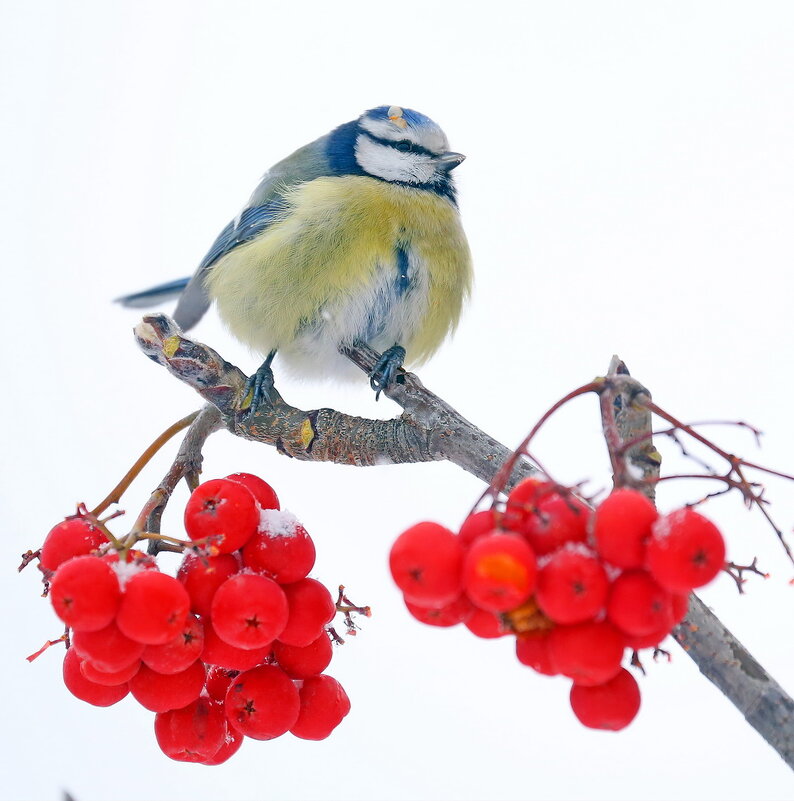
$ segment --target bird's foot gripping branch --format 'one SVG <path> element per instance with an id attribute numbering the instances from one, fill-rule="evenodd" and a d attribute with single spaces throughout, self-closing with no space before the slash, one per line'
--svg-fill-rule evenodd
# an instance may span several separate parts
<path id="1" fill-rule="evenodd" d="M 625 727 L 637 712 L 641 695 L 631 668 L 643 669 L 638 651 L 651 647 L 655 656 L 668 632 L 789 764 L 794 766 L 794 702 L 692 592 L 725 571 L 742 590 L 745 572 L 763 574 L 756 564 L 726 562 L 724 537 L 700 512 L 714 495 L 734 494 L 768 518 L 790 562 L 792 552 L 771 516 L 758 474 L 794 478 L 731 454 L 702 434 L 703 426 L 683 423 L 651 400 L 650 394 L 614 359 L 608 374 L 573 391 L 549 408 L 518 449 L 512 452 L 469 423 L 407 372 L 383 391 L 404 410 L 391 421 L 358 419 L 330 409 L 303 411 L 289 405 L 272 385 L 267 402 L 249 414 L 246 376 L 210 348 L 186 338 L 167 316 L 152 314 L 135 329 L 138 343 L 147 355 L 197 391 L 209 404 L 163 432 L 101 504 L 56 526 L 39 551 L 26 553 L 23 565 L 38 559 L 56 612 L 67 625 L 64 679 L 71 692 L 93 704 L 108 705 L 130 693 L 157 714 L 155 731 L 163 751 L 174 758 L 216 764 L 230 756 L 246 736 L 263 740 L 287 731 L 313 740 L 328 735 L 350 708 L 340 684 L 323 673 L 338 635 L 329 625 L 334 614 L 369 614 L 340 592 L 336 603 L 320 583 L 308 578 L 315 547 L 295 519 L 278 510 L 278 499 L 264 482 L 238 475 L 198 485 L 202 445 L 219 428 L 272 445 L 288 457 L 360 465 L 448 459 L 483 479 L 488 487 L 458 533 L 426 521 L 399 535 L 391 551 L 392 574 L 412 615 L 430 626 L 463 624 L 479 637 L 515 636 L 518 660 L 540 672 L 571 680 L 571 706 L 585 726 L 614 729 Z M 603 500 L 556 481 L 531 448 L 536 434 L 550 417 L 581 395 L 596 396 L 616 489 Z M 102 518 L 156 450 L 180 430 L 187 429 L 174 463 L 125 536 L 112 535 L 108 524 L 118 513 Z M 691 473 L 661 476 L 653 435 L 680 443 L 688 437 L 724 461 L 723 472 L 699 465 Z M 193 492 L 185 516 L 187 538 L 161 532 L 161 516 L 174 488 L 184 477 Z M 688 506 L 659 515 L 651 501 L 662 482 L 685 478 L 701 484 Z M 187 554 L 176 578 L 158 572 L 155 557 L 164 549 Z M 369 375 L 380 356 L 362 345 L 343 352 Z M 663 422 L 660 432 L 650 428 L 653 417 Z M 146 540 L 148 555 L 135 547 Z"/>

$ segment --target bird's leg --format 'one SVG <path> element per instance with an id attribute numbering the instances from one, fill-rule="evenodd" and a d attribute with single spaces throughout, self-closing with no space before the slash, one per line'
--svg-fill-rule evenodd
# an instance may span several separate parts
<path id="1" fill-rule="evenodd" d="M 397 372 L 401 367 L 405 358 L 406 352 L 402 346 L 395 344 L 382 353 L 369 376 L 371 388 L 376 392 L 376 401 L 382 391 L 389 388 L 395 379 Z"/>
<path id="2" fill-rule="evenodd" d="M 250 404 L 246 412 L 248 414 L 253 414 L 263 402 L 269 405 L 273 405 L 273 399 L 270 391 L 273 389 L 274 381 L 271 364 L 276 354 L 275 350 L 271 351 L 255 373 L 248 377 L 245 384 L 245 391 L 243 397 L 246 398 L 251 391 L 253 393 Z"/>

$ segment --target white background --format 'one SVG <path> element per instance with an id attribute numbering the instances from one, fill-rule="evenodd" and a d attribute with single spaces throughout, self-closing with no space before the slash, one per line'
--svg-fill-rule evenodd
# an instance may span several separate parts
<path id="1" fill-rule="evenodd" d="M 426 517 L 457 527 L 483 486 L 449 464 L 362 469 L 291 462 L 268 447 L 216 434 L 206 448 L 206 478 L 248 470 L 268 479 L 316 539 L 319 555 L 314 575 L 374 608 L 359 635 L 337 651 L 330 671 L 346 686 L 354 708 L 328 742 L 250 742 L 224 767 L 172 763 L 157 750 L 150 715 L 128 698 L 115 708 L 95 709 L 72 698 L 60 683 L 60 653 L 54 649 L 30 665 L 23 658 L 61 630 L 39 589 L 35 568 L 16 576 L 17 559 L 80 501 L 96 504 L 156 433 L 199 405 L 198 397 L 136 351 L 130 332 L 139 315 L 109 303 L 117 295 L 190 273 L 270 163 L 375 104 L 404 104 L 434 117 L 468 159 L 455 173 L 477 273 L 476 293 L 455 339 L 420 374 L 426 384 L 503 442 L 515 445 L 553 400 L 604 371 L 617 352 L 663 406 L 685 419 L 747 419 L 766 431 L 760 453 L 746 434 L 712 430 L 728 447 L 792 472 L 792 308 L 794 304 L 794 5 L 787 2 L 489 2 L 7 2 L 0 13 L 3 412 L 2 507 L 3 688 L 0 798 L 17 799 L 133 799 L 791 799 L 794 787 L 791 771 L 673 643 L 671 664 L 648 665 L 640 717 L 622 734 L 593 732 L 578 725 L 568 707 L 566 682 L 542 678 L 516 663 L 509 640 L 479 641 L 462 630 L 430 630 L 409 618 L 387 574 L 389 544 L 404 527 Z M 727 497 L 703 509 L 723 527 L 736 562 L 758 557 L 773 577 L 753 580 L 742 598 L 726 576 L 701 594 L 772 675 L 794 692 L 791 568 L 762 517 Z M 582 399 L 557 418 L 537 443 L 537 453 L 558 478 L 603 490 L 610 482 L 594 399 Z M 385 417 L 397 413 L 387 400 L 376 405 L 366 384 L 344 388 L 281 380 L 278 386 L 291 403 Z M 195 333 L 248 372 L 259 360 L 235 343 L 211 312 Z M 133 515 L 167 468 L 174 444 L 144 473 L 122 504 Z M 794 525 L 794 484 L 769 481 L 771 509 L 786 532 Z M 705 493 L 705 483 L 669 482 L 659 494 L 662 510 Z M 166 517 L 166 531 L 181 535 L 182 490 Z M 667 447 L 666 471 L 692 471 Z"/>

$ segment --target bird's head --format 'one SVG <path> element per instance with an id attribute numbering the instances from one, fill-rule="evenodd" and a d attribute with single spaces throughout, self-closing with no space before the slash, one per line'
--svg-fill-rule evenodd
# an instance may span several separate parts
<path id="1" fill-rule="evenodd" d="M 449 173 L 465 159 L 462 154 L 450 151 L 447 138 L 443 131 L 433 120 L 418 112 L 397 106 L 381 106 L 364 112 L 356 121 L 340 127 L 332 134 L 329 143 L 329 156 L 340 172 L 363 174 L 383 180 L 432 190 L 454 198 L 454 194 Z"/>

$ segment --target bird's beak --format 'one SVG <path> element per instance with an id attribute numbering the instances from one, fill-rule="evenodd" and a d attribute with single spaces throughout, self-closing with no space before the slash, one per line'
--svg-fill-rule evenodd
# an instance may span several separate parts
<path id="1" fill-rule="evenodd" d="M 446 152 L 435 158 L 436 162 L 440 169 L 449 172 L 466 159 L 465 155 L 454 152 Z"/>

